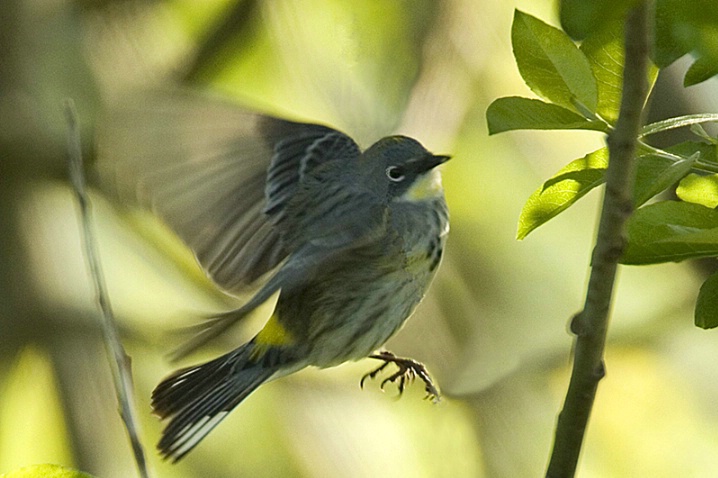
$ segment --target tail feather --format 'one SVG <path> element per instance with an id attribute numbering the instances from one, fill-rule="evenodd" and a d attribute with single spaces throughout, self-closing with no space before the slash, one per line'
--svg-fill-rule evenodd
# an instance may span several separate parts
<path id="1" fill-rule="evenodd" d="M 251 343 L 239 349 L 207 363 L 177 371 L 159 384 L 152 393 L 152 406 L 155 413 L 163 419 L 169 418 L 170 422 L 163 432 L 158 448 L 163 457 L 176 462 L 194 448 L 227 414 L 260 385 L 270 378 L 277 370 L 249 360 Z"/>

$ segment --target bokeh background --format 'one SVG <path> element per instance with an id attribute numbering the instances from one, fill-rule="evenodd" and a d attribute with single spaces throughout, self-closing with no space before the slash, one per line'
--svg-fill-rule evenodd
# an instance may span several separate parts
<path id="1" fill-rule="evenodd" d="M 437 406 L 423 400 L 423 387 L 416 384 L 398 401 L 391 386 L 382 394 L 376 381 L 359 390 L 358 379 L 377 364 L 370 359 L 324 371 L 306 370 L 261 387 L 178 466 L 160 462 L 153 449 L 163 425 L 150 414 L 149 395 L 157 382 L 174 368 L 165 355 L 178 341 L 172 329 L 236 302 L 219 292 L 196 266 L 190 253 L 148 214 L 118 209 L 97 188 L 91 191 L 104 270 L 126 348 L 131 355 L 144 443 L 155 477 L 378 477 L 542 477 L 551 445 L 554 425 L 567 386 L 572 340 L 566 329 L 570 318 L 582 305 L 600 193 L 595 192 L 520 243 L 515 240 L 516 223 L 523 202 L 541 182 L 565 163 L 603 145 L 601 134 L 586 132 L 516 132 L 488 138 L 484 114 L 491 101 L 501 96 L 530 94 L 518 74 L 510 48 L 510 25 L 515 7 L 557 25 L 554 1 L 432 0 L 203 0 L 4 0 L 0 13 L 0 473 L 34 463 L 61 463 L 104 477 L 131 477 L 137 474 L 116 405 L 90 281 L 81 248 L 76 207 L 66 177 L 66 130 L 61 101 L 70 96 L 77 103 L 87 160 L 93 162 L 93 133 L 101 123 L 101 109 L 139 87 L 181 85 L 221 95 L 240 104 L 274 114 L 330 124 L 367 143 L 394 131 L 416 137 L 430 150 L 455 156 L 443 169 L 453 228 L 444 264 L 424 304 L 388 348 L 426 363 L 443 390 L 444 400 Z M 693 327 L 692 309 L 706 263 L 621 268 L 607 351 L 607 378 L 601 382 L 580 465 L 579 477 L 710 477 L 718 471 L 718 333 Z M 718 110 L 718 81 L 684 90 L 679 82 L 686 65 L 680 62 L 661 74 L 652 102 L 651 119 Z M 261 312 L 252 324 L 185 363 L 213 356 L 244 339 L 262 323 Z"/>

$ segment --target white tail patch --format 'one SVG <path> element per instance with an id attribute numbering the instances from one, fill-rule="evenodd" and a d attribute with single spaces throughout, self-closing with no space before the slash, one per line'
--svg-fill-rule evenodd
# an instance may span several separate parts
<path id="1" fill-rule="evenodd" d="M 167 456 L 177 460 L 192 449 L 212 430 L 222 421 L 229 412 L 227 411 L 222 411 L 212 416 L 206 416 L 195 423 L 187 426 L 178 434 L 177 438 L 168 451 Z"/>

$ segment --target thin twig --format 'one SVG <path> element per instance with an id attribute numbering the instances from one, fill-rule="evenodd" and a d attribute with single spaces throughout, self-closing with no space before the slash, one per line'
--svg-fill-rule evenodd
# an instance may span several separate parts
<path id="1" fill-rule="evenodd" d="M 643 111 L 648 92 L 648 1 L 641 1 L 629 11 L 625 26 L 625 63 L 623 75 L 623 92 L 619 117 L 615 128 L 609 135 L 607 140 L 610 154 L 603 205 L 593 257 L 591 273 L 583 311 L 572 320 L 571 329 L 577 336 L 575 347 L 572 375 L 563 408 L 558 419 L 553 448 L 546 476 L 552 478 L 566 478 L 574 476 L 586 428 L 599 381 L 605 374 L 603 358 L 607 333 L 609 313 L 618 262 L 625 248 L 624 226 L 632 211 L 632 192 L 635 179 L 636 162 L 635 157 L 636 145 L 643 119 Z"/>
<path id="2" fill-rule="evenodd" d="M 85 255 L 94 285 L 97 302 L 101 313 L 101 327 L 111 369 L 120 413 L 130 439 L 139 474 L 143 478 L 149 477 L 144 451 L 139 438 L 139 428 L 133 403 L 134 391 L 132 379 L 130 358 L 125 352 L 120 340 L 100 263 L 99 255 L 92 225 L 92 214 L 86 191 L 80 135 L 75 107 L 72 99 L 67 99 L 64 104 L 68 127 L 69 172 L 71 181 L 80 209 L 81 234 L 83 239 Z"/>

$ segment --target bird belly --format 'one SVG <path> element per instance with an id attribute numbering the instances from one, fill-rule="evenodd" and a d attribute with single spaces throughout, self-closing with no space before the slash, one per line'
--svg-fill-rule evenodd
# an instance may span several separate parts
<path id="1" fill-rule="evenodd" d="M 389 338 L 397 332 L 412 313 L 423 297 L 433 275 L 427 262 L 422 269 L 399 267 L 389 272 L 370 262 L 359 266 L 356 262 L 344 272 L 335 270 L 318 277 L 301 291 L 289 297 L 280 297 L 277 311 L 285 325 L 297 338 L 297 344 L 305 349 L 302 355 L 308 358 L 310 365 L 324 368 L 365 357 L 382 346 Z"/>

